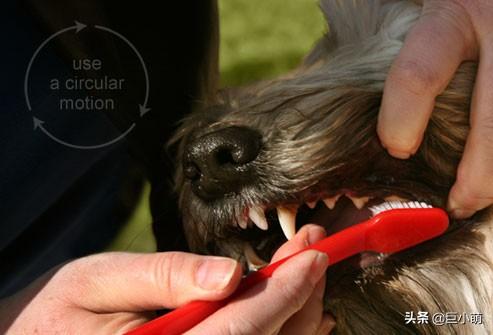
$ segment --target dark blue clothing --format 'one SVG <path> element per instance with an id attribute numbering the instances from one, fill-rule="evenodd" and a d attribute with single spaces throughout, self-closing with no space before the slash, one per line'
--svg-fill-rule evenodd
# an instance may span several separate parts
<path id="1" fill-rule="evenodd" d="M 0 298 L 21 288 L 52 266 L 71 259 L 102 250 L 123 222 L 126 214 L 121 195 L 137 165 L 151 183 L 151 210 L 153 217 L 153 227 L 159 250 L 186 250 L 184 236 L 172 191 L 171 177 L 175 167 L 164 147 L 179 120 L 193 108 L 193 103 L 200 100 L 200 89 L 208 87 L 207 81 L 216 69 L 208 64 L 215 58 L 217 11 L 215 0 L 202 0 L 136 3 L 110 0 L 3 0 L 0 15 L 0 143 Z M 60 113 L 57 103 L 57 92 L 50 91 L 49 82 L 51 78 L 63 79 L 73 75 L 70 68 L 70 58 L 101 58 L 114 77 L 124 78 L 132 83 L 120 97 L 123 102 L 118 110 L 100 114 Z M 51 34 L 74 24 L 74 19 L 92 27 L 96 24 L 111 28 L 130 40 L 139 51 L 146 64 L 150 80 L 149 104 L 151 111 L 141 118 L 136 107 L 144 93 L 142 69 L 133 52 L 122 41 L 88 28 L 81 36 L 67 40 L 60 39 L 43 49 L 33 66 L 29 79 L 29 94 L 33 109 L 29 112 L 24 98 L 23 85 L 26 68 L 37 47 Z M 133 122 L 137 125 L 124 140 L 98 150 L 79 150 L 63 146 L 51 139 L 39 129 L 33 130 L 33 116 L 45 121 L 44 126 L 57 137 L 72 144 L 97 145 L 117 136 Z M 82 92 L 64 92 L 77 98 Z"/>
<path id="2" fill-rule="evenodd" d="M 53 266 L 67 260 L 100 250 L 112 237 L 121 222 L 115 222 L 114 210 L 122 178 L 124 177 L 129 160 L 124 141 L 99 150 L 79 150 L 63 146 L 51 139 L 39 130 L 33 130 L 33 113 L 47 120 L 46 124 L 67 142 L 78 143 L 96 142 L 110 131 L 116 133 L 110 121 L 101 119 L 96 122 L 86 122 L 83 116 L 60 112 L 55 104 L 55 100 L 37 87 L 47 87 L 46 80 L 51 77 L 63 77 L 68 75 L 67 67 L 52 49 L 47 49 L 30 79 L 31 97 L 33 112 L 28 112 L 23 93 L 24 75 L 30 58 L 41 42 L 42 37 L 32 20 L 17 6 L 15 1 L 5 1 L 1 13 L 1 41 L 0 64 L 3 69 L 0 78 L 0 269 L 0 298 L 22 287 Z"/>

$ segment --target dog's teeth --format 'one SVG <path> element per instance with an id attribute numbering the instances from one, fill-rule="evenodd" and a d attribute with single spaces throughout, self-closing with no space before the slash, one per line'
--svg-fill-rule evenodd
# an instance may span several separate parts
<path id="1" fill-rule="evenodd" d="M 296 219 L 297 207 L 290 207 L 290 208 L 279 206 L 277 209 L 278 217 L 282 231 L 283 231 L 287 239 L 289 240 L 295 235 L 296 231 L 295 223 Z"/>
<path id="2" fill-rule="evenodd" d="M 268 223 L 264 213 L 264 210 L 262 208 L 254 206 L 249 209 L 248 214 L 249 217 L 252 222 L 258 227 L 263 230 L 268 230 Z"/>
<path id="3" fill-rule="evenodd" d="M 306 204 L 310 209 L 314 209 L 316 207 L 317 203 L 317 201 L 313 201 L 309 202 L 306 202 Z"/>
<path id="4" fill-rule="evenodd" d="M 243 229 L 247 229 L 248 225 L 248 221 L 246 217 L 242 216 L 239 219 L 238 217 L 237 223 L 239 227 Z"/>
<path id="5" fill-rule="evenodd" d="M 337 201 L 341 195 L 340 194 L 329 198 L 324 198 L 323 201 L 326 206 L 330 209 L 334 209 L 335 205 Z"/>
<path id="6" fill-rule="evenodd" d="M 360 210 L 364 207 L 369 200 L 370 198 L 369 196 L 361 197 L 354 197 L 347 195 L 345 196 L 347 197 L 353 202 L 354 206 Z"/>
<path id="7" fill-rule="evenodd" d="M 249 243 L 245 243 L 244 250 L 244 255 L 248 265 L 249 271 L 256 271 L 261 268 L 268 264 L 268 263 L 259 257 L 253 248 Z"/>

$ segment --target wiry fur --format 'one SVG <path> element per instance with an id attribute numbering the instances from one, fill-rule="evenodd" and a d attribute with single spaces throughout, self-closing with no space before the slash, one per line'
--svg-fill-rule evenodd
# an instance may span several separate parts
<path id="1" fill-rule="evenodd" d="M 180 143 L 179 160 L 187 142 L 211 131 L 233 125 L 248 126 L 262 133 L 263 146 L 258 158 L 251 163 L 256 173 L 255 181 L 238 192 L 226 195 L 222 200 L 205 202 L 192 194 L 191 186 L 178 170 L 177 183 L 185 227 L 192 251 L 223 254 L 241 258 L 244 241 L 276 241 L 260 233 L 245 233 L 236 229 L 235 224 L 246 205 L 300 203 L 313 190 L 335 190 L 348 188 L 362 194 L 382 195 L 395 193 L 441 206 L 445 204 L 448 192 L 455 179 L 457 165 L 462 153 L 468 129 L 468 113 L 476 67 L 475 63 L 463 63 L 449 86 L 438 98 L 422 144 L 418 152 L 409 160 L 398 160 L 389 156 L 379 143 L 376 133 L 376 122 L 385 78 L 392 61 L 402 45 L 406 33 L 419 16 L 420 7 L 411 1 L 341 0 L 323 0 L 321 7 L 329 23 L 329 32 L 318 43 L 299 68 L 279 79 L 221 93 L 215 104 L 202 107 L 185 121 L 174 139 Z M 492 235 L 490 216 L 485 210 L 471 220 L 454 222 L 449 232 L 439 239 L 387 259 L 382 266 L 376 266 L 357 273 L 342 273 L 340 267 L 333 268 L 328 276 L 327 307 L 337 318 L 337 332 L 343 334 L 487 334 L 493 332 L 491 319 L 493 298 Z M 483 325 L 472 324 L 440 326 L 411 324 L 405 326 L 404 317 L 405 311 L 483 313 Z M 270 229 L 270 234 L 276 234 L 275 228 Z"/>

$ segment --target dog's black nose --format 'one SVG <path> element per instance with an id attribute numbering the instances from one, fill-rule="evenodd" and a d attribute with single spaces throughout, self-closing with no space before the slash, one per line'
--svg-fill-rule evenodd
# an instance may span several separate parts
<path id="1" fill-rule="evenodd" d="M 198 196 L 206 200 L 211 200 L 219 198 L 227 194 L 236 192 L 254 179 L 254 170 L 251 163 L 255 160 L 259 153 L 261 148 L 261 135 L 253 129 L 244 127 L 233 126 L 212 132 L 196 139 L 186 145 L 184 156 L 184 163 L 183 167 L 185 177 L 191 180 L 194 193 Z"/>

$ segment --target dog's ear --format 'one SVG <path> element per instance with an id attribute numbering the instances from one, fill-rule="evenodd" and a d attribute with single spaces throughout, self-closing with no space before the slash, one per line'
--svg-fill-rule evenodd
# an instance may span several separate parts
<path id="1" fill-rule="evenodd" d="M 335 50 L 347 45 L 356 44 L 366 41 L 375 35 L 379 34 L 387 40 L 397 41 L 401 44 L 410 27 L 418 17 L 420 12 L 419 0 L 400 1 L 390 0 L 321 0 L 320 6 L 327 22 L 327 32 L 324 37 L 320 39 L 308 56 L 304 59 L 304 65 L 310 66 L 321 60 L 325 59 Z M 394 6 L 397 2 L 399 6 Z"/>
<path id="2" fill-rule="evenodd" d="M 382 3 L 378 0 L 321 0 L 320 7 L 324 15 L 328 25 L 326 34 L 316 45 L 304 61 L 304 65 L 311 65 L 331 53 L 331 51 L 343 45 L 357 42 L 375 34 L 378 27 L 378 13 Z"/>
<path id="3" fill-rule="evenodd" d="M 376 34 L 378 28 L 379 18 L 379 14 L 382 4 L 380 0 L 321 0 L 320 5 L 321 9 L 328 23 L 328 34 L 333 41 L 339 46 L 354 43 L 365 39 Z"/>

